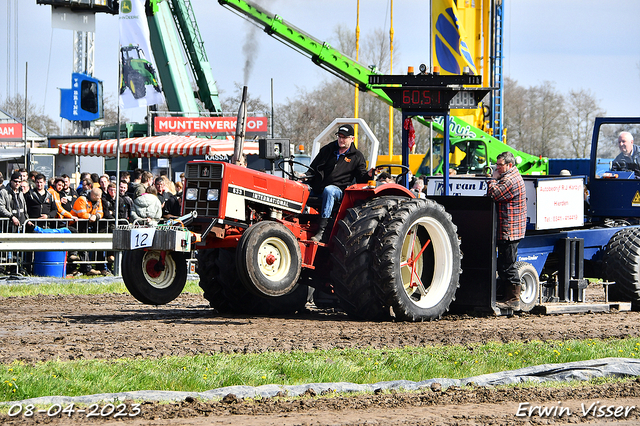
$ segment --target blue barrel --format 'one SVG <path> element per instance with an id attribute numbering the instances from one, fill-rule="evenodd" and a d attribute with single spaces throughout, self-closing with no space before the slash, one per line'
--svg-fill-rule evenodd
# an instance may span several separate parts
<path id="1" fill-rule="evenodd" d="M 33 272 L 35 276 L 58 277 L 66 277 L 66 258 L 67 252 L 61 251 L 50 251 L 52 252 L 34 251 Z"/>

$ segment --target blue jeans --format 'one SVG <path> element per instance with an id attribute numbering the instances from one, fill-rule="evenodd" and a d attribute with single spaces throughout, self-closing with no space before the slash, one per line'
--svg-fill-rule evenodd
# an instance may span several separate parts
<path id="1" fill-rule="evenodd" d="M 322 197 L 321 218 L 328 218 L 330 217 L 335 203 L 339 201 L 343 198 L 343 191 L 336 186 L 332 185 L 327 185 L 323 190 L 321 194 L 317 194 L 314 190 L 311 190 L 310 195 L 317 197 Z"/>

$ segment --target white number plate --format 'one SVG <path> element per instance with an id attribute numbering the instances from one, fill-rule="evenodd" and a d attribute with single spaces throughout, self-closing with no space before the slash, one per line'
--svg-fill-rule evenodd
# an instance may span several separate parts
<path id="1" fill-rule="evenodd" d="M 131 239 L 130 241 L 131 245 L 131 249 L 135 249 L 147 247 L 151 247 L 153 243 L 155 231 L 155 228 L 140 228 L 136 229 L 131 229 Z"/>

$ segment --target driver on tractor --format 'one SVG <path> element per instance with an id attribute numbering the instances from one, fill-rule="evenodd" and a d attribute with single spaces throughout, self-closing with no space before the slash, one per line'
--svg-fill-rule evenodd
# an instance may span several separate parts
<path id="1" fill-rule="evenodd" d="M 323 236 L 335 203 L 342 199 L 345 188 L 353 183 L 354 178 L 357 183 L 366 183 L 373 175 L 373 169 L 367 171 L 366 161 L 363 154 L 352 144 L 354 139 L 354 128 L 348 124 L 342 124 L 336 132 L 337 139 L 321 148 L 319 152 L 310 165 L 314 173 L 310 183 L 311 189 L 311 196 L 322 197 L 321 214 L 318 231 L 311 239 L 318 242 L 323 240 Z"/>

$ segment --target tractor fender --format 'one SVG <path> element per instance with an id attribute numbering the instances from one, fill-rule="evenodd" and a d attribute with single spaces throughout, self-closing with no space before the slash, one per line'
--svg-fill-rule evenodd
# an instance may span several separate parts
<path id="1" fill-rule="evenodd" d="M 362 204 L 368 200 L 384 196 L 416 198 L 413 192 L 406 188 L 398 184 L 392 183 L 385 183 L 387 184 L 378 185 L 374 187 L 369 187 L 368 184 L 357 184 L 349 186 L 345 190 L 343 199 L 336 217 L 336 222 L 344 218 L 348 209 Z M 333 238 L 333 232 L 331 236 Z"/>

